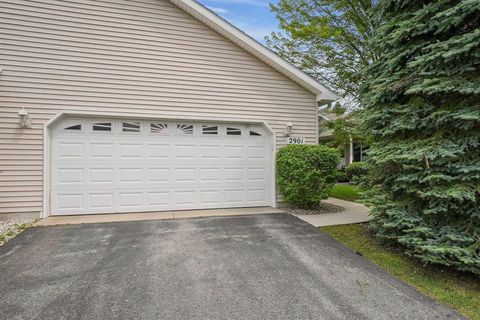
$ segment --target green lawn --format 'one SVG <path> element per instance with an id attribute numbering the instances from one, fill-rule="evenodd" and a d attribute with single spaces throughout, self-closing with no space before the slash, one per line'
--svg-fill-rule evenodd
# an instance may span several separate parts
<path id="1" fill-rule="evenodd" d="M 439 301 L 456 309 L 463 314 L 468 317 L 475 320 L 480 320 L 480 279 L 472 275 L 458 272 L 447 268 L 429 266 L 425 266 L 413 258 L 409 257 L 404 254 L 397 248 L 384 246 L 374 238 L 368 230 L 366 224 L 358 224 L 354 225 L 330 226 L 319 228 L 323 231 L 353 250 L 358 252 L 391 274 L 403 280 L 425 294 Z"/>
<path id="2" fill-rule="evenodd" d="M 361 190 L 360 187 L 353 185 L 335 185 L 331 190 L 329 195 L 331 197 L 349 201 L 356 201 L 360 198 L 361 194 Z"/>

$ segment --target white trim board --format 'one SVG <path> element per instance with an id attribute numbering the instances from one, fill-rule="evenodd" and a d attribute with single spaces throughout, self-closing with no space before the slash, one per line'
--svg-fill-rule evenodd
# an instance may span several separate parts
<path id="1" fill-rule="evenodd" d="M 338 95 L 330 89 L 323 85 L 313 78 L 286 61 L 251 37 L 246 34 L 204 6 L 193 0 L 168 0 L 173 4 L 219 33 L 245 50 L 277 70 L 309 91 L 315 94 L 318 102 L 326 103 L 334 101 L 339 99 Z"/>

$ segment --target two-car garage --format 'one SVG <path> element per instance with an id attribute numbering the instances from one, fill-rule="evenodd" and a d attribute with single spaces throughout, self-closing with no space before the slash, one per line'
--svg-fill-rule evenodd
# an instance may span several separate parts
<path id="1" fill-rule="evenodd" d="M 49 182 L 50 215 L 94 214 L 193 209 L 267 206 L 273 205 L 273 135 L 265 125 L 255 124 L 121 118 L 72 117 L 64 117 L 50 127 Z"/>

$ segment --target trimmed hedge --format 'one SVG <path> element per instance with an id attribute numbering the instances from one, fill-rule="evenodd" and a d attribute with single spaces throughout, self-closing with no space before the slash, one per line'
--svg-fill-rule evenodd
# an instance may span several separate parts
<path id="1" fill-rule="evenodd" d="M 337 178 L 337 169 L 340 159 L 339 154 L 337 150 L 323 145 L 287 145 L 279 150 L 277 154 L 277 183 L 280 190 L 288 203 L 295 205 L 301 208 L 312 208 L 318 205 L 322 199 L 326 199 Z"/>

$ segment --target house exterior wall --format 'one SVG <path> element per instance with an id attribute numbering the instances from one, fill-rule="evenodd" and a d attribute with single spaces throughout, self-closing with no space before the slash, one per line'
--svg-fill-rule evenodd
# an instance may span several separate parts
<path id="1" fill-rule="evenodd" d="M 38 216 L 42 210 L 43 178 L 43 128 L 45 123 L 61 111 L 120 113 L 148 116 L 188 118 L 195 119 L 265 121 L 277 134 L 277 148 L 286 142 L 282 134 L 288 120 L 294 123 L 293 134 L 306 137 L 307 143 L 316 144 L 316 96 L 165 0 L 2 0 L 0 4 L 0 139 L 0 214 L 25 214 Z M 20 129 L 17 113 L 23 106 L 32 117 L 32 128 Z"/>

